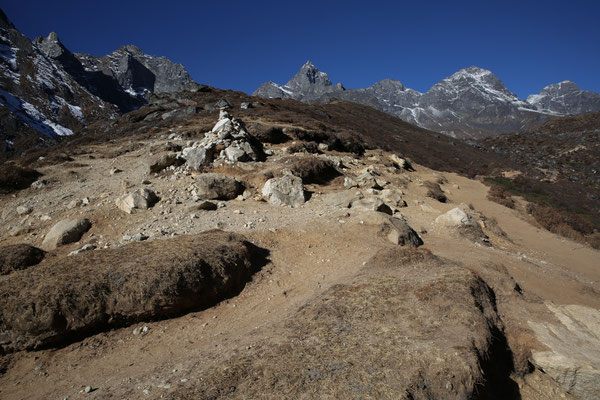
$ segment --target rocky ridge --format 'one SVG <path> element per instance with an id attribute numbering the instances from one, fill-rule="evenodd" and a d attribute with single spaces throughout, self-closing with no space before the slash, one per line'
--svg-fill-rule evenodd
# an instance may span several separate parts
<path id="1" fill-rule="evenodd" d="M 520 99 L 513 93 L 490 71 L 473 66 L 461 70 L 433 86 L 429 91 L 422 93 L 406 87 L 400 82 L 392 79 L 382 80 L 367 88 L 346 90 L 341 84 L 333 86 L 327 75 L 319 70 L 311 63 L 307 62 L 296 76 L 285 85 L 281 86 L 271 82 L 265 83 L 255 91 L 253 95 L 271 98 L 290 98 L 307 102 L 330 102 L 336 100 L 352 101 L 370 106 L 393 115 L 418 126 L 456 137 L 469 138 L 478 138 L 521 130 L 547 120 L 549 116 L 575 114 L 600 110 L 600 94 L 581 90 L 573 83 L 568 81 L 546 87 L 537 95 L 530 95 L 527 100 Z M 318 79 L 310 77 L 323 77 Z"/>

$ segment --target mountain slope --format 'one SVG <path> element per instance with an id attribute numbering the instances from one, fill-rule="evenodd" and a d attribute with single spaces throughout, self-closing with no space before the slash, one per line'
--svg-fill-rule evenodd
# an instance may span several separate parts
<path id="1" fill-rule="evenodd" d="M 436 84 L 424 94 L 406 87 L 401 82 L 390 79 L 382 80 L 367 88 L 345 90 L 342 85 L 332 86 L 327 75 L 308 62 L 293 79 L 285 85 L 281 86 L 271 82 L 264 84 L 252 94 L 269 98 L 290 98 L 307 102 L 327 102 L 338 99 L 364 104 L 393 115 L 416 125 L 452 136 L 466 138 L 476 138 L 517 131 L 533 126 L 546 120 L 552 115 L 571 114 L 600 110 L 600 94 L 579 90 L 576 86 L 559 84 L 560 90 L 554 90 L 552 85 L 543 90 L 540 95 L 530 96 L 527 101 L 520 99 L 513 93 L 490 71 L 473 66 L 461 70 Z M 327 81 L 307 80 L 303 85 L 291 84 L 304 74 L 309 63 L 312 76 L 327 76 Z M 321 97 L 315 98 L 321 92 Z"/>
<path id="2" fill-rule="evenodd" d="M 0 138 L 6 149 L 15 148 L 20 149 L 61 136 L 70 135 L 76 129 L 98 119 L 110 119 L 116 115 L 116 109 L 111 105 L 103 101 L 78 84 L 75 79 L 63 69 L 62 65 L 49 58 L 25 36 L 20 33 L 0 9 Z"/>

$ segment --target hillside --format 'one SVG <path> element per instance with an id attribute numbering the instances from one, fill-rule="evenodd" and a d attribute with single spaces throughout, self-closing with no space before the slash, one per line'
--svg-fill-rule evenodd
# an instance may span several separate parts
<path id="1" fill-rule="evenodd" d="M 310 106 L 293 100 L 260 99 L 236 92 L 211 89 L 207 92 L 152 95 L 148 104 L 111 122 L 96 122 L 56 147 L 33 151 L 0 167 L 24 183 L 21 190 L 2 180 L 0 241 L 0 395 L 3 399 L 88 398 L 231 399 L 235 398 L 500 399 L 597 398 L 598 392 L 600 333 L 598 251 L 540 229 L 521 211 L 528 203 L 519 197 L 513 210 L 488 199 L 488 187 L 472 177 L 513 171 L 503 155 L 489 153 L 446 136 L 418 128 L 369 107 L 343 102 Z M 40 176 L 20 168 L 36 168 Z"/>

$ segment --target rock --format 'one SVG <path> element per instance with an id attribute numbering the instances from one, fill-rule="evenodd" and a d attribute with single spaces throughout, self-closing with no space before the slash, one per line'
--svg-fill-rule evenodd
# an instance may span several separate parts
<path id="1" fill-rule="evenodd" d="M 242 162 L 247 160 L 248 158 L 248 154 L 243 150 L 233 143 L 232 145 L 225 149 L 225 154 L 227 159 L 231 162 Z"/>
<path id="2" fill-rule="evenodd" d="M 26 205 L 16 206 L 16 211 L 18 215 L 27 215 L 33 212 L 33 207 Z"/>
<path id="3" fill-rule="evenodd" d="M 265 184 L 262 190 L 262 194 L 263 198 L 273 205 L 297 207 L 305 203 L 305 196 L 301 178 L 295 176 L 290 174 L 286 174 L 280 178 L 270 178 Z"/>
<path id="4" fill-rule="evenodd" d="M 171 118 L 183 118 L 191 116 L 197 113 L 197 107 L 195 106 L 185 106 L 187 107 L 179 108 L 165 113 L 160 117 L 164 120 Z"/>
<path id="5" fill-rule="evenodd" d="M 194 170 L 198 170 L 212 163 L 214 154 L 214 147 L 210 146 L 208 147 L 190 147 L 182 149 L 182 155 L 186 162 L 187 167 Z"/>
<path id="6" fill-rule="evenodd" d="M 384 227 L 388 240 L 394 244 L 402 246 L 417 247 L 423 245 L 423 241 L 415 231 L 402 219 L 391 217 L 388 224 Z"/>
<path id="7" fill-rule="evenodd" d="M 228 118 L 223 118 L 218 121 L 215 125 L 211 131 L 213 133 L 218 135 L 222 133 L 226 133 L 229 134 L 234 130 L 232 121 Z M 227 137 L 223 137 L 220 139 L 224 139 Z"/>
<path id="8" fill-rule="evenodd" d="M 382 200 L 388 205 L 392 208 L 396 209 L 408 206 L 404 200 L 403 200 L 401 191 L 390 189 L 383 189 L 379 195 Z"/>
<path id="9" fill-rule="evenodd" d="M 547 306 L 554 314 L 558 323 L 551 323 L 529 322 L 540 342 L 545 346 L 546 350 L 533 352 L 531 362 L 555 380 L 571 394 L 580 399 L 589 400 L 600 398 L 600 311 L 589 307 L 578 305 L 555 305 L 547 302 Z"/>
<path id="10" fill-rule="evenodd" d="M 46 188 L 47 182 L 44 180 L 39 180 L 34 182 L 30 185 L 33 189 L 39 190 L 44 188 L 45 186 Z"/>
<path id="11" fill-rule="evenodd" d="M 456 207 L 443 214 L 439 216 L 435 219 L 435 223 L 444 226 L 449 227 L 472 226 L 477 226 L 477 223 L 473 217 L 460 208 Z"/>
<path id="12" fill-rule="evenodd" d="M 382 200 L 374 197 L 370 198 L 354 200 L 351 204 L 351 208 L 361 211 L 377 211 L 390 215 L 394 214 L 390 207 L 385 204 Z"/>
<path id="13" fill-rule="evenodd" d="M 226 110 L 222 109 L 219 113 L 219 120 L 224 119 L 231 119 L 231 116 Z"/>
<path id="14" fill-rule="evenodd" d="M 203 210 L 210 211 L 215 210 L 219 207 L 216 204 L 209 201 L 203 201 L 198 204 L 194 206 L 191 207 L 191 210 Z"/>
<path id="15" fill-rule="evenodd" d="M 394 163 L 397 168 L 406 171 L 414 171 L 414 169 L 410 163 L 406 160 L 402 158 L 401 158 L 395 154 L 391 154 L 390 158 Z"/>
<path id="16" fill-rule="evenodd" d="M 318 146 L 318 150 L 321 151 L 325 151 L 329 150 L 329 145 L 325 143 L 319 143 Z"/>
<path id="17" fill-rule="evenodd" d="M 5 275 L 17 270 L 21 270 L 37 264 L 45 257 L 45 253 L 43 250 L 27 244 L 17 244 L 0 247 L 0 275 Z"/>
<path id="18" fill-rule="evenodd" d="M 357 189 L 342 192 L 327 194 L 324 199 L 325 204 L 329 206 L 345 208 L 350 208 L 353 201 L 359 200 L 364 198 L 363 194 Z"/>
<path id="19" fill-rule="evenodd" d="M 376 179 L 372 174 L 368 172 L 364 172 L 364 173 L 357 177 L 356 180 L 359 186 L 359 187 L 367 189 L 371 188 L 374 189 L 379 190 L 383 188 L 378 184 L 378 183 Z"/>
<path id="20" fill-rule="evenodd" d="M 117 168 L 112 168 L 109 173 L 111 174 L 109 175 L 113 175 L 123 172 L 123 171 Z"/>
<path id="21" fill-rule="evenodd" d="M 240 104 L 240 108 L 242 109 L 246 109 L 253 108 L 253 107 L 252 103 L 248 102 L 243 102 Z"/>
<path id="22" fill-rule="evenodd" d="M 165 153 L 167 154 L 157 155 L 152 158 L 149 163 L 149 173 L 156 173 L 170 166 L 178 164 L 179 161 L 176 154 L 172 153 Z"/>
<path id="23" fill-rule="evenodd" d="M 344 180 L 344 185 L 345 189 L 358 188 L 358 184 L 354 179 L 349 177 L 345 177 Z"/>
<path id="24" fill-rule="evenodd" d="M 83 200 L 77 199 L 73 200 L 67 205 L 68 210 L 69 209 L 72 209 L 80 206 L 83 204 L 82 201 Z"/>
<path id="25" fill-rule="evenodd" d="M 86 386 L 84 390 L 85 393 L 89 393 L 92 392 L 93 388 L 90 386 Z"/>
<path id="26" fill-rule="evenodd" d="M 134 235 L 131 240 L 137 242 L 144 241 L 148 239 L 149 238 L 147 235 L 140 233 L 138 233 Z"/>
<path id="27" fill-rule="evenodd" d="M 136 190 L 135 192 L 123 196 L 114 201 L 118 208 L 129 214 L 133 213 L 137 209 L 147 209 L 153 206 L 159 199 L 157 195 L 152 190 L 145 188 Z"/>
<path id="28" fill-rule="evenodd" d="M 216 109 L 213 105 L 207 104 L 205 104 L 203 108 L 205 108 L 203 109 L 210 112 L 211 111 L 215 111 Z"/>
<path id="29" fill-rule="evenodd" d="M 55 249 L 57 246 L 79 241 L 83 234 L 91 228 L 91 222 L 87 219 L 81 218 L 79 219 L 73 219 L 63 220 L 54 225 L 46 235 L 42 243 L 42 248 L 49 250 Z"/>
<path id="30" fill-rule="evenodd" d="M 231 200 L 235 198 L 244 191 L 244 185 L 233 177 L 221 174 L 213 173 L 207 173 L 196 176 L 194 186 L 196 195 L 202 199 L 213 200 Z"/>
<path id="31" fill-rule="evenodd" d="M 90 244 L 86 244 L 81 248 L 73 251 L 68 254 L 68 256 L 71 256 L 82 253 L 82 252 L 94 250 L 97 247 L 94 245 Z"/>
<path id="32" fill-rule="evenodd" d="M 227 109 L 232 108 L 232 106 L 230 102 L 227 99 L 223 98 L 216 102 L 214 106 L 219 109 Z"/>

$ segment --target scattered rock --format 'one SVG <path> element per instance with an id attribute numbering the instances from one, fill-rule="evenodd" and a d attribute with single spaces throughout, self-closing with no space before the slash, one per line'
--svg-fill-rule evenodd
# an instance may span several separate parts
<path id="1" fill-rule="evenodd" d="M 69 204 L 67 206 L 68 209 L 73 209 L 81 206 L 83 203 L 81 199 L 76 199 L 69 202 Z"/>
<path id="2" fill-rule="evenodd" d="M 357 189 L 342 192 L 332 193 L 324 196 L 324 201 L 326 205 L 336 207 L 346 208 L 350 208 L 352 203 L 357 200 L 363 199 L 364 197 L 362 193 Z"/>
<path id="3" fill-rule="evenodd" d="M 305 203 L 305 198 L 304 189 L 302 183 L 302 179 L 289 173 L 280 178 L 270 178 L 265 184 L 262 190 L 262 197 L 272 205 L 297 207 Z"/>
<path id="4" fill-rule="evenodd" d="M 418 247 L 423 245 L 423 241 L 415 231 L 402 219 L 391 217 L 388 223 L 384 225 L 384 231 L 389 241 L 396 245 L 412 247 Z"/>
<path id="5" fill-rule="evenodd" d="M 43 250 L 27 244 L 17 244 L 15 245 L 9 245 L 0 247 L 0 275 L 5 275 L 17 270 L 21 270 L 40 263 L 46 254 Z"/>
<path id="6" fill-rule="evenodd" d="M 414 171 L 414 169 L 410 163 L 406 160 L 400 157 L 395 154 L 391 154 L 390 158 L 394 163 L 394 164 L 398 169 L 406 171 Z"/>
<path id="7" fill-rule="evenodd" d="M 32 188 L 38 190 L 42 189 L 46 187 L 47 183 L 45 180 L 40 180 L 33 182 L 31 185 Z"/>
<path id="8" fill-rule="evenodd" d="M 202 147 L 190 147 L 182 149 L 182 156 L 186 161 L 186 166 L 191 169 L 195 170 L 199 170 L 203 167 L 210 165 L 212 163 L 214 155 L 214 146 L 206 146 Z"/>
<path id="9" fill-rule="evenodd" d="M 159 201 L 158 196 L 152 190 L 145 188 L 141 188 L 132 193 L 124 195 L 116 200 L 115 203 L 119 209 L 127 213 L 132 214 L 135 210 L 146 209 L 152 207 L 155 203 Z"/>
<path id="10" fill-rule="evenodd" d="M 369 198 L 365 198 L 356 200 L 351 203 L 351 208 L 361 211 L 377 211 L 390 215 L 394 214 L 390 207 L 385 204 L 382 200 L 374 197 Z"/>
<path id="11" fill-rule="evenodd" d="M 63 220 L 54 225 L 46 235 L 42 243 L 41 247 L 47 250 L 55 249 L 57 246 L 79 241 L 83 234 L 91 228 L 91 222 L 85 218 L 81 218 L 79 219 L 73 219 Z"/>
<path id="12" fill-rule="evenodd" d="M 207 173 L 196 176 L 194 186 L 192 193 L 202 199 L 213 200 L 231 200 L 235 198 L 244 191 L 244 185 L 233 177 L 221 174 L 213 173 Z"/>
<path id="13" fill-rule="evenodd" d="M 471 226 L 477 226 L 477 223 L 473 217 L 462 209 L 458 207 L 456 207 L 441 215 L 436 218 L 435 221 L 438 224 L 448 227 Z"/>
<path id="14" fill-rule="evenodd" d="M 123 172 L 123 171 L 117 168 L 112 168 L 110 171 L 110 175 L 113 175 Z"/>
<path id="15" fill-rule="evenodd" d="M 154 156 L 149 163 L 149 169 L 150 173 L 155 173 L 159 172 L 164 169 L 170 167 L 170 166 L 179 164 L 179 160 L 176 154 L 172 153 L 165 153 L 167 154 L 158 155 Z"/>
<path id="16" fill-rule="evenodd" d="M 344 180 L 344 185 L 345 189 L 358 188 L 358 183 L 353 179 L 349 177 L 345 177 Z"/>
<path id="17" fill-rule="evenodd" d="M 252 103 L 248 102 L 243 102 L 240 104 L 240 108 L 242 109 L 246 109 L 253 108 Z"/>
<path id="18" fill-rule="evenodd" d="M 393 209 L 397 209 L 408 206 L 404 200 L 403 200 L 401 192 L 397 190 L 391 189 L 385 189 L 380 192 L 379 196 L 382 200 Z"/>
<path id="19" fill-rule="evenodd" d="M 91 244 L 86 244 L 81 248 L 73 251 L 68 254 L 68 256 L 72 256 L 84 252 L 93 250 L 97 247 L 95 245 Z"/>
<path id="20" fill-rule="evenodd" d="M 221 99 L 215 103 L 214 107 L 215 107 L 218 109 L 227 109 L 232 108 L 232 105 L 227 99 L 223 98 Z"/>
<path id="21" fill-rule="evenodd" d="M 33 212 L 33 207 L 26 205 L 21 205 L 16 207 L 16 211 L 18 215 L 27 215 Z"/>

